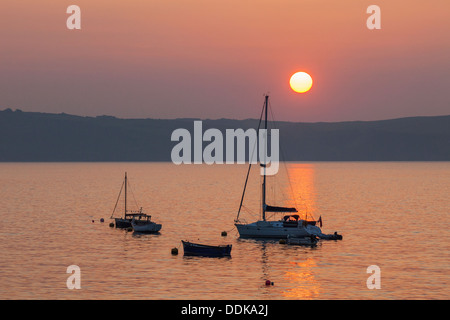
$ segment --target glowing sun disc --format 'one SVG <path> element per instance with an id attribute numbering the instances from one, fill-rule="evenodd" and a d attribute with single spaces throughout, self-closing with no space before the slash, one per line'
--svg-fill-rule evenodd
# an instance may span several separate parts
<path id="1" fill-rule="evenodd" d="M 312 86 L 313 82 L 311 77 L 308 73 L 304 72 L 296 72 L 298 73 L 293 74 L 290 79 L 290 85 L 291 87 L 295 92 L 302 93 L 309 91 Z"/>

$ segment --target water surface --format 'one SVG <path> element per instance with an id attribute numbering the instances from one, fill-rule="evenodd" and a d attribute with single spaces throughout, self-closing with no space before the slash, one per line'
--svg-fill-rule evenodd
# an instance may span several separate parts
<path id="1" fill-rule="evenodd" d="M 175 165 L 168 163 L 0 163 L 0 251 L 0 299 L 446 299 L 450 298 L 449 281 L 449 253 L 450 163 L 446 162 L 382 162 L 319 163 L 290 163 L 280 169 L 279 179 L 268 178 L 268 194 L 270 201 L 295 206 L 317 220 L 321 215 L 325 234 L 337 231 L 345 237 L 342 241 L 324 241 L 314 248 L 282 245 L 275 241 L 239 239 L 233 224 L 238 208 L 247 169 L 246 165 Z M 110 218 L 126 170 L 132 187 L 129 199 L 130 206 L 141 207 L 163 226 L 159 235 L 140 235 L 109 227 Z M 180 239 L 217 244 L 233 244 L 232 258 L 210 258 L 184 257 Z M 258 218 L 260 202 L 260 179 L 256 169 L 251 178 L 240 218 L 250 222 Z M 81 290 L 69 290 L 66 286 L 68 265 L 78 265 L 81 269 Z M 369 276 L 365 271 L 372 264 L 381 268 L 381 290 L 369 290 L 365 282 Z M 180 254 L 175 256 L 171 254 L 172 247 L 178 247 Z M 120 201 L 117 209 L 119 216 L 124 204 Z M 273 286 L 263 285 L 267 279 L 274 282 Z M 228 237 L 221 237 L 221 231 L 228 231 Z"/>

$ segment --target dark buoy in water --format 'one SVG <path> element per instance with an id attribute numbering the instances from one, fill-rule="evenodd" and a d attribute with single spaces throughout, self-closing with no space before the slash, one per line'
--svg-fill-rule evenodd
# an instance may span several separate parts
<path id="1" fill-rule="evenodd" d="M 172 248 L 171 252 L 173 256 L 174 255 L 178 255 L 178 248 L 174 247 L 176 248 Z"/>
<path id="2" fill-rule="evenodd" d="M 269 280 L 266 280 L 265 285 L 267 286 L 274 285 L 274 283 Z"/>
<path id="3" fill-rule="evenodd" d="M 103 217 L 102 219 L 101 217 L 100 222 L 103 223 L 104 221 Z"/>
<path id="4" fill-rule="evenodd" d="M 222 231 L 221 236 L 227 236 L 227 232 L 226 231 Z"/>
<path id="5" fill-rule="evenodd" d="M 111 222 L 109 225 L 112 229 L 114 227 L 114 223 Z"/>
<path id="6" fill-rule="evenodd" d="M 94 223 L 94 220 L 92 220 L 92 223 Z"/>

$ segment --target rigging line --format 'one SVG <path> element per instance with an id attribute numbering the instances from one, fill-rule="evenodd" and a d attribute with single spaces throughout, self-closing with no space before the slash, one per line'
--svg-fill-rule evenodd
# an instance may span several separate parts
<path id="1" fill-rule="evenodd" d="M 297 203 L 295 195 L 293 189 L 290 177 L 287 168 L 286 164 L 283 164 L 283 166 L 285 170 L 288 177 L 288 180 L 291 191 L 294 201 L 297 207 Z M 301 194 L 299 196 L 302 202 L 305 209 L 306 217 L 308 216 L 308 206 L 305 199 L 304 200 Z M 280 143 L 280 151 L 284 159 L 286 158 L 284 152 L 284 150 Z M 273 113 L 272 108 L 270 108 L 272 119 L 273 117 L 273 119 L 275 123 L 275 118 Z M 310 212 L 310 216 L 314 219 L 313 215 Z"/>
<path id="2" fill-rule="evenodd" d="M 242 207 L 243 211 L 244 210 L 248 213 L 252 215 L 256 216 L 259 214 L 252 211 L 254 210 L 252 210 L 244 205 Z"/>
<path id="3" fill-rule="evenodd" d="M 296 207 L 298 207 L 298 204 L 296 200 L 295 194 L 294 194 L 292 185 L 290 177 L 286 164 L 283 161 L 283 166 L 286 172 L 287 177 L 292 196 L 293 199 Z M 281 142 L 279 145 L 281 155 L 283 159 L 286 159 L 285 155 L 284 150 L 282 147 Z M 276 122 L 272 108 L 271 109 L 271 105 L 269 109 L 274 123 Z M 302 198 L 301 196 L 300 194 L 300 198 Z M 305 206 L 306 208 L 306 203 Z M 270 103 L 269 104 L 270 106 Z"/>
<path id="4" fill-rule="evenodd" d="M 111 218 L 112 218 L 117 207 L 122 191 L 125 181 L 123 181 L 122 184 L 117 200 L 112 213 L 110 217 Z"/>
<path id="5" fill-rule="evenodd" d="M 232 226 L 234 227 L 229 230 L 225 230 L 225 232 L 228 232 L 226 233 L 233 231 L 234 228 L 235 230 L 236 226 Z"/>
<path id="6" fill-rule="evenodd" d="M 260 216 L 259 213 L 256 213 L 251 210 L 248 208 L 244 206 L 243 207 L 243 211 L 244 209 L 246 213 L 250 216 L 257 218 Z"/>
<path id="7" fill-rule="evenodd" d="M 272 176 L 271 177 L 272 185 L 271 189 L 273 198 L 276 203 L 278 194 L 277 190 L 282 190 L 281 185 L 278 179 L 277 179 L 275 175 L 274 175 Z M 271 101 L 268 101 L 268 106 L 272 120 L 268 125 L 272 128 L 270 129 L 276 129 L 275 120 L 275 119 L 271 105 Z M 281 198 L 286 201 L 286 198 L 283 192 L 281 192 Z M 268 131 L 268 135 L 270 135 L 269 130 Z"/>
<path id="8" fill-rule="evenodd" d="M 283 201 L 287 203 L 289 202 L 286 195 L 282 190 L 281 185 L 275 175 L 270 177 L 271 181 L 272 181 L 271 186 L 269 190 L 272 197 L 275 202 L 277 202 L 278 196 L 278 189 L 280 189 L 281 191 L 281 199 L 279 200 L 285 200 Z M 276 128 L 275 122 L 275 118 L 273 112 L 270 101 L 269 100 L 268 105 L 272 119 L 272 120 L 273 121 L 268 123 L 268 135 L 270 135 L 269 126 L 272 129 Z M 294 198 L 294 202 L 295 201 L 292 190 L 292 186 L 290 186 L 291 191 L 292 195 L 290 199 Z M 288 182 L 290 183 L 289 176 L 287 173 Z M 275 213 L 270 216 L 272 217 L 276 215 Z M 285 168 L 285 163 L 281 161 L 284 166 Z M 283 149 L 280 150 L 283 151 Z"/>
<path id="9" fill-rule="evenodd" d="M 133 197 L 133 199 L 135 203 L 135 204 L 139 210 L 139 206 L 136 200 L 133 190 L 133 188 L 129 181 L 129 177 L 128 179 L 128 185 L 130 188 L 131 193 Z"/>
<path id="10" fill-rule="evenodd" d="M 249 160 L 249 167 L 247 173 L 245 182 L 244 187 L 243 193 L 241 199 L 239 209 L 237 214 L 236 221 L 239 219 L 239 215 L 241 210 L 245 194 L 246 187 L 248 182 L 249 175 L 252 164 L 251 160 L 253 159 L 254 152 L 257 144 L 258 142 L 259 133 L 259 129 L 261 124 L 264 108 L 263 106 L 261 113 L 257 131 L 257 139 L 255 142 L 251 156 L 251 157 Z"/>

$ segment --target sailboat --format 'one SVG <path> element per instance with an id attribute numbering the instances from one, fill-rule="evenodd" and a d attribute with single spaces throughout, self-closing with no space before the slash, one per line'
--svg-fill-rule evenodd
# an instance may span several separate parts
<path id="1" fill-rule="evenodd" d="M 252 163 L 250 162 L 237 216 L 235 220 L 235 225 L 241 238 L 274 238 L 281 239 L 290 237 L 295 238 L 309 237 L 312 235 L 322 236 L 322 230 L 316 225 L 316 221 L 310 221 L 301 219 L 297 209 L 294 207 L 287 207 L 268 205 L 266 202 L 266 164 L 260 164 L 263 169 L 263 181 L 261 190 L 262 194 L 262 214 L 260 220 L 250 223 L 246 223 L 239 219 L 249 175 Z M 260 120 L 260 124 L 264 112 L 264 127 L 267 133 L 268 104 L 269 96 L 265 94 L 265 99 L 263 109 Z M 266 213 L 285 213 L 284 217 L 279 220 L 267 220 Z M 264 136 L 267 138 L 267 134 Z"/>
<path id="2" fill-rule="evenodd" d="M 157 224 L 151 221 L 151 216 L 144 213 L 142 207 L 138 211 L 128 210 L 127 207 L 127 191 L 128 183 L 127 174 L 125 171 L 125 176 L 112 214 L 110 218 L 113 219 L 114 214 L 118 204 L 123 188 L 124 190 L 124 208 L 123 217 L 114 217 L 116 228 L 132 228 L 136 231 L 143 232 L 157 232 L 162 228 L 161 224 Z"/>

